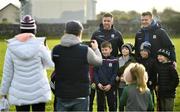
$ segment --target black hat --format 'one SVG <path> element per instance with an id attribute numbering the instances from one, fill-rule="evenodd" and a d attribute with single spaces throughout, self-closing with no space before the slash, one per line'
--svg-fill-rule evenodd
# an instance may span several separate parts
<path id="1" fill-rule="evenodd" d="M 147 41 L 146 41 L 142 43 L 140 47 L 140 51 L 143 50 L 147 51 L 149 54 L 151 50 L 151 44 Z"/>
<path id="2" fill-rule="evenodd" d="M 70 21 L 66 23 L 65 28 L 65 32 L 69 34 L 79 34 L 83 29 L 83 25 L 78 21 L 72 20 L 74 21 Z"/>
<path id="3" fill-rule="evenodd" d="M 121 51 L 122 49 L 123 48 L 125 47 L 129 49 L 129 53 L 132 53 L 134 49 L 134 46 L 130 43 L 125 43 L 127 44 L 123 44 L 121 47 Z"/>
<path id="4" fill-rule="evenodd" d="M 22 19 L 20 23 L 20 29 L 30 30 L 33 29 L 35 30 L 36 28 L 35 20 L 29 15 L 25 15 Z"/>
<path id="5" fill-rule="evenodd" d="M 170 58 L 170 51 L 166 49 L 159 49 L 157 53 L 157 55 L 162 55 L 168 58 L 169 60 Z"/>

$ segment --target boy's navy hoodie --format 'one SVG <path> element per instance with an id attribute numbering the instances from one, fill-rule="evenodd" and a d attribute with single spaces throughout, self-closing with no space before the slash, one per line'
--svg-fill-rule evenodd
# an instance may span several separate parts
<path id="1" fill-rule="evenodd" d="M 105 59 L 104 57 L 102 65 L 98 67 L 95 67 L 94 77 L 95 79 L 95 83 L 97 84 L 101 83 L 103 85 L 112 84 L 110 85 L 115 85 L 115 79 L 117 75 L 118 67 L 118 59 L 112 56 L 106 58 Z"/>

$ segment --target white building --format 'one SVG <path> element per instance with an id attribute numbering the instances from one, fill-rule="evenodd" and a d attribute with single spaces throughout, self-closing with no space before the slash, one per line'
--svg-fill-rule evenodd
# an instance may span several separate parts
<path id="1" fill-rule="evenodd" d="M 26 5 L 22 10 L 25 11 L 21 15 L 30 14 L 40 23 L 62 23 L 66 22 L 70 20 L 78 20 L 83 23 L 86 23 L 88 19 L 89 20 L 95 20 L 96 18 L 96 0 L 21 0 L 22 2 L 26 2 L 29 8 L 28 9 Z"/>
<path id="2" fill-rule="evenodd" d="M 0 4 L 0 23 L 13 24 L 18 24 L 19 22 L 19 14 L 20 14 L 19 10 L 19 6 L 18 6 L 15 4 L 7 2 L 3 3 L 5 4 Z"/>

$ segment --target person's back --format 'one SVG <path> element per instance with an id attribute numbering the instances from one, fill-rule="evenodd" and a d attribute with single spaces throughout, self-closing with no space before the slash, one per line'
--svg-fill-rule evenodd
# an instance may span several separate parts
<path id="1" fill-rule="evenodd" d="M 125 82 L 129 85 L 124 88 L 121 98 L 120 99 L 120 104 L 122 107 L 125 106 L 125 110 L 128 111 L 148 111 L 148 110 L 152 111 L 153 109 L 153 103 L 150 91 L 147 87 L 146 83 L 147 81 L 147 74 L 143 65 L 141 64 L 135 63 L 131 63 L 125 70 L 123 75 L 124 77 Z"/>
<path id="2" fill-rule="evenodd" d="M 88 89 L 84 89 L 89 87 L 89 82 L 88 75 L 86 71 L 88 71 L 88 67 L 87 54 L 87 46 L 83 46 L 83 45 L 78 44 L 68 48 L 60 45 L 56 46 L 53 50 L 53 55 L 59 55 L 59 57 L 54 57 L 55 67 L 56 76 L 56 80 L 59 80 L 55 83 L 56 85 L 56 96 L 58 96 L 62 98 L 76 98 L 81 97 L 88 96 L 89 92 Z M 59 74 L 64 74 L 62 75 Z"/>
<path id="3" fill-rule="evenodd" d="M 127 101 L 125 110 L 128 111 L 146 111 L 148 108 L 149 104 L 151 101 L 150 97 L 151 95 L 150 91 L 149 90 L 142 94 L 141 94 L 137 88 L 137 85 L 135 84 L 131 84 L 123 89 L 125 90 L 124 91 L 128 97 L 126 103 Z M 124 97 L 123 95 L 122 97 Z"/>
<path id="4" fill-rule="evenodd" d="M 45 111 L 45 103 L 51 99 L 51 92 L 48 80 L 46 71 L 45 70 L 46 67 L 53 67 L 54 65 L 51 59 L 50 53 L 47 48 L 44 44 L 44 39 L 46 38 L 41 38 L 39 39 L 35 37 L 36 27 L 36 26 L 33 19 L 29 16 L 25 16 L 21 22 L 21 27 L 20 25 L 21 33 L 17 35 L 13 38 L 8 40 L 8 45 L 5 58 L 4 71 L 2 83 L 1 94 L 6 95 L 9 93 L 9 103 L 15 105 L 17 111 L 29 111 L 30 109 L 30 105 L 37 105 L 35 106 L 31 106 L 33 107 L 33 111 L 39 111 L 37 110 Z"/>
<path id="5" fill-rule="evenodd" d="M 100 51 L 98 50 L 98 46 L 96 41 L 91 42 L 92 48 L 92 49 L 87 46 L 80 44 L 81 43 L 81 39 L 83 28 L 82 24 L 80 22 L 76 21 L 71 21 L 66 23 L 65 32 L 65 33 L 61 39 L 61 44 L 54 47 L 52 53 L 52 58 L 55 64 L 55 71 L 56 75 L 55 82 L 55 95 L 57 100 L 56 105 L 56 110 L 59 111 L 88 111 L 88 105 L 89 87 L 89 83 L 88 70 L 89 64 L 94 65 L 101 65 L 102 63 L 102 59 Z"/>

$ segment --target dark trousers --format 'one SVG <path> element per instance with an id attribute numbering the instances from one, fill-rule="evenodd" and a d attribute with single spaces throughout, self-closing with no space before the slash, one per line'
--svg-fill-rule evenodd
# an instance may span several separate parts
<path id="1" fill-rule="evenodd" d="M 54 96 L 54 101 L 53 105 L 54 109 L 54 112 L 56 111 L 56 101 L 57 103 L 56 99 L 57 101 L 56 96 Z"/>
<path id="2" fill-rule="evenodd" d="M 98 88 L 97 91 L 97 110 L 100 111 L 104 111 L 106 102 L 106 98 L 107 96 L 107 101 L 109 109 L 109 111 L 116 111 L 116 100 L 117 96 L 116 98 L 116 92 L 114 88 L 111 89 L 107 92 L 103 91 Z"/>
<path id="3" fill-rule="evenodd" d="M 118 88 L 118 92 L 119 100 L 119 111 L 124 111 L 124 105 L 123 107 L 120 105 L 121 101 L 120 103 L 120 98 L 124 89 L 125 88 Z"/>
<path id="4" fill-rule="evenodd" d="M 33 112 L 38 111 L 45 112 L 45 103 L 40 103 L 36 104 L 28 105 L 16 106 L 16 110 L 17 112 L 20 111 L 20 112 L 25 111 L 27 112 L 30 111 L 30 107 L 32 106 L 32 111 L 35 111 Z"/>
<path id="5" fill-rule="evenodd" d="M 91 89 L 90 98 L 89 102 L 90 100 L 89 107 L 89 111 L 93 111 L 93 103 L 95 95 L 95 91 L 97 91 L 95 89 Z"/>
<path id="6" fill-rule="evenodd" d="M 160 98 L 160 102 L 159 100 L 160 104 L 159 102 L 161 109 L 160 107 L 160 111 L 173 111 L 174 103 L 174 98 Z"/>

